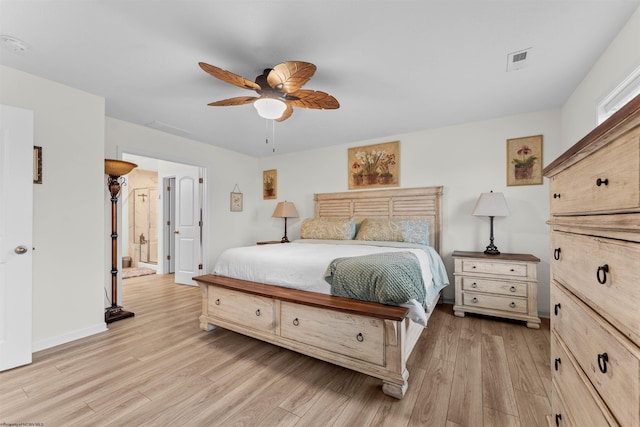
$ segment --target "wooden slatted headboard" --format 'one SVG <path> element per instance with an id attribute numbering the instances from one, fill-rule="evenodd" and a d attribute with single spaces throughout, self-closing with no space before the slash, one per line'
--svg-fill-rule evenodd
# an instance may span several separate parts
<path id="1" fill-rule="evenodd" d="M 332 193 L 314 194 L 314 217 L 319 218 L 367 218 L 412 219 L 429 219 L 429 229 L 430 245 L 440 253 L 441 245 L 441 198 L 443 189 L 441 185 L 432 187 L 408 188 Z"/>

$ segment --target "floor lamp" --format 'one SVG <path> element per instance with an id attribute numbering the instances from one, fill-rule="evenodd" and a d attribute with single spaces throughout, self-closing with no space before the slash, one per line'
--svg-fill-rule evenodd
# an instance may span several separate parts
<path id="1" fill-rule="evenodd" d="M 105 314 L 105 322 L 108 324 L 120 320 L 134 316 L 133 312 L 123 310 L 122 307 L 117 305 L 117 275 L 118 271 L 117 256 L 117 204 L 122 184 L 126 181 L 123 176 L 132 171 L 137 165 L 133 163 L 119 160 L 105 159 L 105 174 L 108 175 L 107 184 L 111 197 L 111 250 L 112 254 L 111 277 L 111 284 L 112 288 L 111 299 L 111 306 L 106 309 Z"/>

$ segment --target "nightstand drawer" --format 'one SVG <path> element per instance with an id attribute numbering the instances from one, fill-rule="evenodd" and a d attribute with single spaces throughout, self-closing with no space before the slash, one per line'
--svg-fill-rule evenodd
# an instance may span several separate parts
<path id="1" fill-rule="evenodd" d="M 523 313 L 527 313 L 527 300 L 520 298 L 512 298 L 468 292 L 462 292 L 462 302 L 464 306 L 472 308 L 475 307 L 511 312 Z"/>
<path id="2" fill-rule="evenodd" d="M 491 274 L 503 276 L 523 277 L 527 277 L 527 263 L 515 263 L 469 259 L 462 259 L 462 270 L 464 273 L 485 274 Z"/>
<path id="3" fill-rule="evenodd" d="M 527 297 L 527 283 L 511 281 L 502 281 L 485 279 L 469 276 L 464 276 L 461 278 L 462 284 L 462 289 L 466 291 L 471 291 L 521 297 Z"/>

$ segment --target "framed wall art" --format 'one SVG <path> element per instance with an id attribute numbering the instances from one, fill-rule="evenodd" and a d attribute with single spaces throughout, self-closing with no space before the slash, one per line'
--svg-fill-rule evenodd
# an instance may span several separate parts
<path id="1" fill-rule="evenodd" d="M 277 199 L 277 169 L 272 169 L 274 170 L 269 170 L 263 171 L 263 199 Z"/>
<path id="2" fill-rule="evenodd" d="M 236 185 L 233 190 L 230 194 L 230 211 L 233 212 L 241 212 L 243 209 L 243 195 L 240 190 L 238 186 L 239 185 Z"/>
<path id="3" fill-rule="evenodd" d="M 516 138 L 507 140 L 507 186 L 532 185 L 541 185 L 543 182 L 543 135 L 532 136 Z"/>
<path id="4" fill-rule="evenodd" d="M 33 184 L 42 184 L 42 147 L 38 146 L 33 146 Z"/>
<path id="5" fill-rule="evenodd" d="M 356 189 L 390 187 L 398 187 L 400 184 L 400 142 L 397 141 L 383 143 L 351 148 L 348 149 L 348 186 L 349 190 Z"/>

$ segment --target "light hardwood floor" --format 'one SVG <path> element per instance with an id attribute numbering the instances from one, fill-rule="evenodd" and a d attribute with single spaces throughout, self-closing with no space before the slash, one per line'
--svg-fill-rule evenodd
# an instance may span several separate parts
<path id="1" fill-rule="evenodd" d="M 59 426 L 145 425 L 154 426 L 418 426 L 543 426 L 550 411 L 551 375 L 549 355 L 549 322 L 544 318 L 540 330 L 529 329 L 519 323 L 469 316 L 462 318 L 454 317 L 451 304 L 438 306 L 409 361 L 409 388 L 404 399 L 399 401 L 383 394 L 379 380 L 231 332 L 219 329 L 208 333 L 199 330 L 200 294 L 199 288 L 173 284 L 173 275 L 157 275 L 124 280 L 124 305 L 137 316 L 109 325 L 109 331 L 36 353 L 31 365 L 0 373 L 0 423 L 43 423 L 46 427 Z"/>

